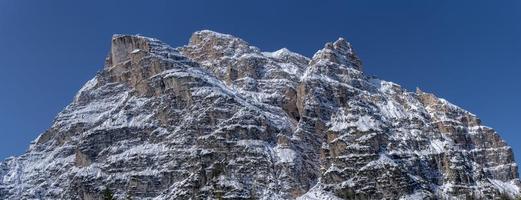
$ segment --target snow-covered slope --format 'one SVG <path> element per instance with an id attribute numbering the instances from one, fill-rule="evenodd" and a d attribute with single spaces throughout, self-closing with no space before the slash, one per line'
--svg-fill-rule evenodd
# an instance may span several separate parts
<path id="1" fill-rule="evenodd" d="M 103 188 L 109 187 L 120 198 L 130 196 L 136 199 L 407 199 L 495 199 L 520 196 L 520 183 L 512 150 L 493 129 L 484 126 L 476 116 L 444 100 L 422 91 L 409 92 L 398 85 L 363 74 L 361 62 L 348 42 L 341 38 L 333 43 L 328 43 L 311 58 L 283 49 L 273 52 L 264 52 L 233 36 L 205 30 L 194 33 L 187 46 L 173 48 L 155 39 L 139 36 L 115 35 L 105 67 L 79 91 L 73 102 L 58 115 L 51 128 L 35 140 L 25 155 L 10 158 L 0 163 L 0 199 L 100 199 Z"/>

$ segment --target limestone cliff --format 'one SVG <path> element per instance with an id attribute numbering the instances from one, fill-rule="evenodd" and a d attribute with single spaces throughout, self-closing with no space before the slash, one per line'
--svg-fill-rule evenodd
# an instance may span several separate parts
<path id="1" fill-rule="evenodd" d="M 72 103 L 59 114 L 51 127 L 34 141 L 26 153 L 0 163 L 0 199 L 101 199 L 102 189 L 109 187 L 120 200 L 129 195 L 135 199 L 419 199 L 495 199 L 518 197 L 521 186 L 512 150 L 493 129 L 483 125 L 476 116 L 442 99 L 423 91 L 409 92 L 398 85 L 364 74 L 362 64 L 349 42 L 341 38 L 333 43 L 328 43 L 311 58 L 283 49 L 273 52 L 264 52 L 234 36 L 208 31 L 195 32 L 186 47 L 173 48 L 155 39 L 139 36 L 115 35 L 104 68 L 78 92 Z"/>

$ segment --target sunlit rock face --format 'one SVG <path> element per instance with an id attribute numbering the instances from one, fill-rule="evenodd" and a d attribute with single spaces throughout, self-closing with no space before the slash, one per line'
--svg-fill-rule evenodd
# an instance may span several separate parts
<path id="1" fill-rule="evenodd" d="M 33 142 L 25 154 L 0 162 L 0 199 L 100 199 L 104 188 L 110 188 L 120 200 L 129 196 L 135 199 L 393 199 L 488 199 L 513 198 L 519 195 L 520 183 L 512 150 L 492 128 L 484 126 L 476 116 L 444 100 L 423 91 L 409 92 L 397 85 L 364 74 L 361 62 L 350 44 L 343 38 L 327 44 L 310 59 L 284 48 L 274 52 L 264 52 L 237 37 L 205 30 L 194 33 L 187 46 L 173 48 L 155 39 L 139 36 L 115 35 L 104 68 L 79 91 L 72 103 L 59 114 L 50 128 Z"/>

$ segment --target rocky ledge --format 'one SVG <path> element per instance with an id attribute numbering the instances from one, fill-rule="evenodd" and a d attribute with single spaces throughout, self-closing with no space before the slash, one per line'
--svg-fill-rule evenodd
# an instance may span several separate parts
<path id="1" fill-rule="evenodd" d="M 194 33 L 187 46 L 173 48 L 156 39 L 130 35 L 115 35 L 112 40 L 112 47 L 103 69 L 79 91 L 72 103 L 59 114 L 50 128 L 36 139 L 25 154 L 0 162 L 0 199 L 100 199 L 104 188 L 112 190 L 117 198 L 150 199 L 425 199 L 491 199 L 514 198 L 520 195 L 518 168 L 511 149 L 492 128 L 483 125 L 476 116 L 442 99 L 423 91 L 409 92 L 398 85 L 364 74 L 362 64 L 350 44 L 343 38 L 328 44 L 311 58 L 283 49 L 273 52 L 264 52 L 237 37 L 205 30 Z"/>

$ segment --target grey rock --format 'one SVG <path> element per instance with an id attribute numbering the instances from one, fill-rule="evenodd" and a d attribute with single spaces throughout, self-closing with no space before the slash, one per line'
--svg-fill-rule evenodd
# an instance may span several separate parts
<path id="1" fill-rule="evenodd" d="M 78 92 L 72 103 L 58 115 L 50 128 L 36 139 L 25 154 L 0 162 L 0 199 L 100 199 L 103 190 L 108 186 L 120 200 L 128 195 L 136 199 L 458 199 L 494 199 L 518 197 L 521 186 L 512 150 L 493 129 L 483 125 L 475 115 L 431 94 L 421 91 L 409 92 L 397 85 L 364 74 L 361 63 L 350 43 L 343 39 L 327 44 L 310 59 L 285 49 L 274 52 L 262 52 L 241 39 L 228 35 L 205 30 L 194 33 L 187 46 L 173 48 L 155 39 L 139 36 L 115 35 L 104 68 Z"/>

